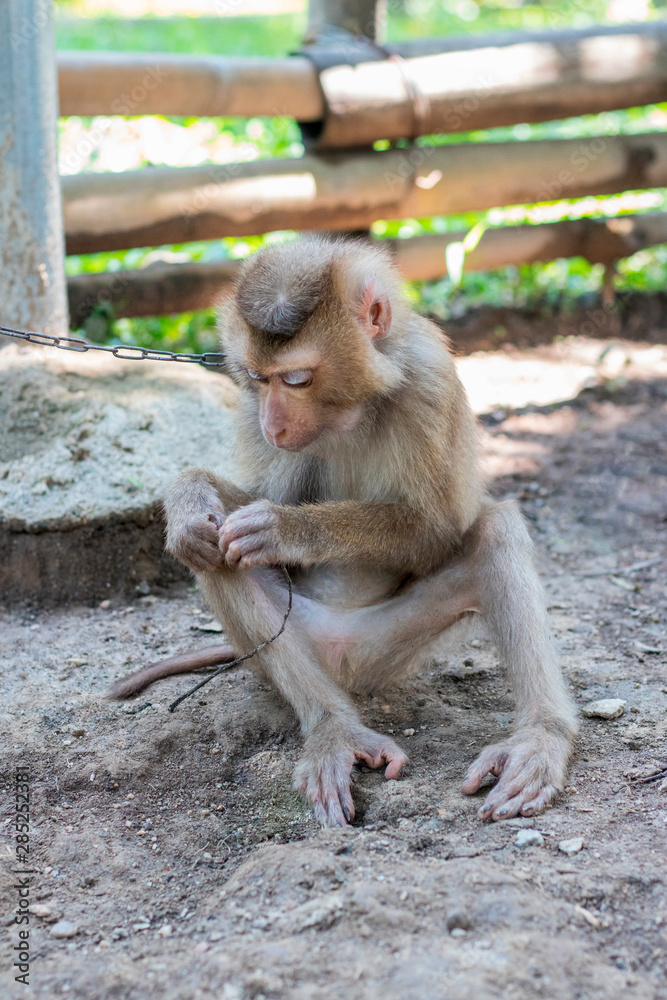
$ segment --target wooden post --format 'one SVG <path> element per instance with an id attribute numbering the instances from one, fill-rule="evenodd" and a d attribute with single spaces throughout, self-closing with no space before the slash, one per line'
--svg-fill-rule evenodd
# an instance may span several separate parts
<path id="1" fill-rule="evenodd" d="M 0 319 L 6 325 L 52 334 L 68 334 L 64 263 L 64 239 L 57 162 L 57 89 L 51 0 L 1 0 L 0 13 Z"/>
<path id="2" fill-rule="evenodd" d="M 355 36 L 365 37 L 379 43 L 383 42 L 386 23 L 386 0 L 309 0 L 309 18 L 305 43 L 315 43 L 326 40 L 327 28 L 342 29 Z M 371 232 L 365 227 L 345 230 L 338 234 L 350 237 L 369 237 Z"/>
<path id="3" fill-rule="evenodd" d="M 327 28 L 340 28 L 355 36 L 364 36 L 379 42 L 384 29 L 386 18 L 386 0 L 310 0 L 308 25 L 306 41 L 314 42 L 325 33 Z"/>

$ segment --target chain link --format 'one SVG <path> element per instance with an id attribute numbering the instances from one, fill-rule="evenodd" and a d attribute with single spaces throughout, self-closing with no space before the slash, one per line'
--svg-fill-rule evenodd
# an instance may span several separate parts
<path id="1" fill-rule="evenodd" d="M 111 354 L 115 357 L 126 360 L 135 360 L 170 361 L 202 365 L 209 368 L 218 368 L 224 365 L 224 354 L 212 352 L 196 354 L 173 352 L 127 345 L 100 345 L 90 343 L 80 338 L 51 336 L 47 334 L 22 331 L 0 326 L 0 334 L 9 337 L 42 346 L 53 347 L 63 350 L 84 353 L 91 351 L 99 351 Z"/>

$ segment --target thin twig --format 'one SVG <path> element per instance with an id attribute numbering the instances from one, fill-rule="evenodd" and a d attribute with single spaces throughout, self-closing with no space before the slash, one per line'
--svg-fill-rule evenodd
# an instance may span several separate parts
<path id="1" fill-rule="evenodd" d="M 630 784 L 647 783 L 656 781 L 662 778 L 667 778 L 667 768 L 663 769 L 663 770 L 644 776 L 628 780 Z"/>
<path id="2" fill-rule="evenodd" d="M 276 640 L 283 633 L 292 608 L 293 599 L 292 582 L 286 567 L 280 567 L 288 585 L 288 606 L 279 630 L 270 638 L 261 642 L 250 652 L 229 662 L 224 664 L 197 684 L 176 699 L 169 707 L 169 712 L 173 713 L 179 704 L 211 681 L 221 673 L 253 657 L 263 648 Z"/>

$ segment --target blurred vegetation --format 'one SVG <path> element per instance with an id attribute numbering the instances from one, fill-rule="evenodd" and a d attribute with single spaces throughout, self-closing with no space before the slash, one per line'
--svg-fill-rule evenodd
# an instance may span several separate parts
<path id="1" fill-rule="evenodd" d="M 85 10 L 85 0 L 59 1 L 57 5 L 56 34 L 59 49 L 114 50 L 281 56 L 298 48 L 305 24 L 305 13 L 254 17 L 119 18 L 74 16 Z M 478 3 L 473 0 L 389 0 L 386 32 L 388 40 L 506 30 L 529 30 L 654 18 L 665 14 L 667 0 L 544 0 L 538 3 L 512 0 Z M 444 319 L 478 305 L 535 306 L 549 311 L 569 307 L 582 298 L 589 302 L 601 288 L 601 267 L 577 258 L 478 273 L 463 273 L 461 280 L 414 283 L 410 293 L 419 308 Z M 129 118 L 123 142 L 131 167 L 168 162 L 165 152 L 184 144 L 185 130 L 195 138 L 187 155 L 199 158 L 182 163 L 301 155 L 302 147 L 296 123 L 283 119 L 164 119 Z M 666 209 L 667 191 L 652 191 L 567 201 L 538 206 L 513 206 L 457 216 L 378 222 L 372 227 L 376 236 L 410 237 L 424 233 L 465 232 L 478 225 L 482 227 Z M 562 121 L 428 137 L 418 140 L 424 144 L 583 137 L 654 130 L 667 126 L 666 104 Z M 214 315 L 211 310 L 171 317 L 116 320 L 105 306 L 87 322 L 84 333 L 94 339 L 191 350 L 211 350 L 215 346 Z M 243 257 L 268 241 L 295 238 L 293 233 L 276 233 L 257 237 L 68 257 L 68 274 L 143 267 L 155 260 L 214 260 Z M 616 284 L 619 289 L 648 291 L 664 289 L 667 282 L 667 246 L 642 251 L 619 263 Z M 61 144 L 94 131 L 100 120 L 66 119 L 61 121 Z M 93 145 L 92 152 L 77 169 L 126 169 L 105 162 L 104 145 Z M 162 144 L 150 145 L 157 121 L 165 134 Z"/>

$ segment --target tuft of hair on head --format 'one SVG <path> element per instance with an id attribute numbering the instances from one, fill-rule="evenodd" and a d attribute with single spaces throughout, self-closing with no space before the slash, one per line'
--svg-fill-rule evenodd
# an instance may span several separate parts
<path id="1" fill-rule="evenodd" d="M 313 239 L 264 248 L 250 258 L 244 267 L 236 289 L 237 307 L 244 320 L 254 329 L 273 336 L 288 339 L 294 337 L 327 296 L 330 286 L 332 242 Z"/>

